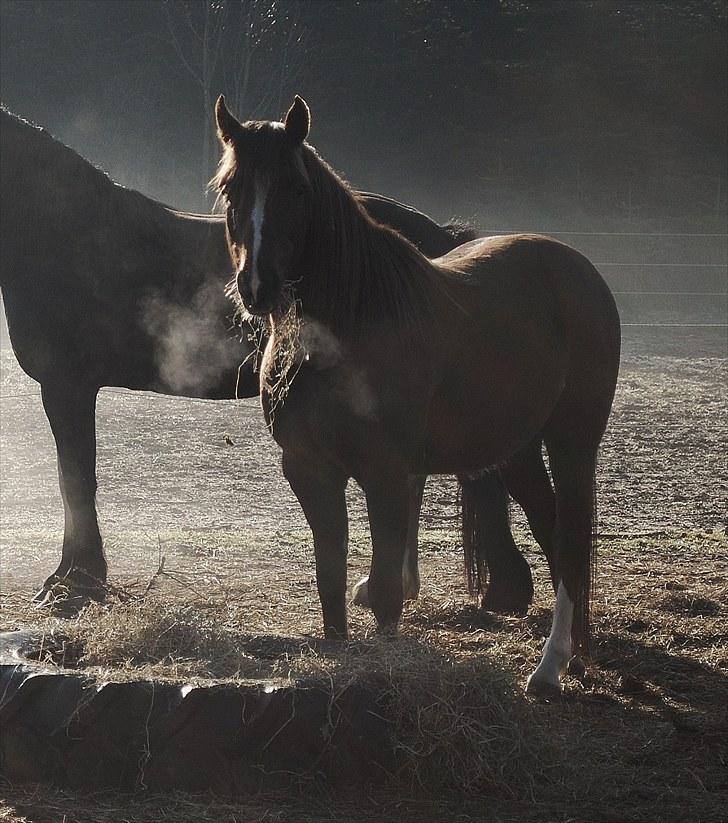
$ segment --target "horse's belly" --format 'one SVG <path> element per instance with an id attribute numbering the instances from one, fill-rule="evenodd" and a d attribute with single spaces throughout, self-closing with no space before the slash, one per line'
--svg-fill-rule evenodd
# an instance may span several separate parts
<path id="1" fill-rule="evenodd" d="M 427 473 L 454 473 L 476 470 L 501 464 L 539 435 L 550 416 L 565 384 L 565 370 L 559 357 L 534 369 L 530 364 L 504 365 L 477 374 L 475 379 L 454 373 L 444 382 L 432 400 L 428 417 L 423 471 Z"/>

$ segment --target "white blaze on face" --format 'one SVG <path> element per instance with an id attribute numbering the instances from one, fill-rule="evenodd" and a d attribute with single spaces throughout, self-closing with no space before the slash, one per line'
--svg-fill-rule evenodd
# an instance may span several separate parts
<path id="1" fill-rule="evenodd" d="M 265 210 L 265 203 L 267 195 L 267 188 L 262 185 L 260 181 L 256 181 L 255 192 L 255 200 L 251 218 L 253 234 L 252 241 L 250 274 L 251 294 L 253 301 L 257 301 L 261 282 L 258 270 L 258 261 L 262 240 L 262 232 Z"/>

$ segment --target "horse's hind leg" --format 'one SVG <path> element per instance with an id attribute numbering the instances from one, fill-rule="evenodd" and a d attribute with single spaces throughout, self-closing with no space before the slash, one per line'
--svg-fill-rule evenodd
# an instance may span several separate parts
<path id="1" fill-rule="evenodd" d="M 343 640 L 347 639 L 346 587 L 348 536 L 348 520 L 345 491 L 348 478 L 338 470 L 312 463 L 309 459 L 294 458 L 284 451 L 283 462 L 283 471 L 302 508 L 313 533 L 317 583 L 323 616 L 325 638 L 333 640 Z"/>
<path id="2" fill-rule="evenodd" d="M 515 455 L 501 471 L 509 493 L 524 511 L 535 539 L 545 554 L 548 563 L 552 581 L 555 591 L 558 585 L 556 574 L 553 544 L 553 534 L 556 517 L 556 507 L 554 491 L 544 463 L 540 437 L 524 450 Z"/>
<path id="3" fill-rule="evenodd" d="M 472 592 L 483 591 L 482 608 L 494 612 L 522 614 L 527 611 L 533 596 L 533 585 L 530 567 L 516 545 L 511 533 L 508 506 L 508 492 L 499 471 L 490 471 L 474 476 L 460 476 L 463 537 L 463 543 L 468 581 Z"/>
<path id="4" fill-rule="evenodd" d="M 35 600 L 52 602 L 70 608 L 82 605 L 90 599 L 103 599 L 107 569 L 96 513 L 95 498 L 97 485 L 95 464 L 96 460 L 95 407 L 97 389 L 66 383 L 46 383 L 42 384 L 42 401 L 56 442 L 59 482 L 64 506 L 65 520 L 61 563 L 55 573 L 47 579 Z M 55 598 L 54 588 L 61 580 L 66 590 L 63 597 Z"/>
<path id="5" fill-rule="evenodd" d="M 420 580 L 418 562 L 418 547 L 419 525 L 422 501 L 427 476 L 421 475 L 411 475 L 409 479 L 408 524 L 405 552 L 402 569 L 402 576 L 403 596 L 405 600 L 416 600 L 420 590 Z M 352 604 L 370 607 L 368 588 L 369 576 L 365 576 L 352 588 Z"/>
<path id="6" fill-rule="evenodd" d="M 574 446 L 547 440 L 556 496 L 556 517 L 554 539 L 557 593 L 551 632 L 545 644 L 541 661 L 527 682 L 527 692 L 547 695 L 560 693 L 560 679 L 572 655 L 587 650 L 589 630 L 589 599 L 590 595 L 594 506 L 594 479 L 597 449 L 595 445 Z"/>

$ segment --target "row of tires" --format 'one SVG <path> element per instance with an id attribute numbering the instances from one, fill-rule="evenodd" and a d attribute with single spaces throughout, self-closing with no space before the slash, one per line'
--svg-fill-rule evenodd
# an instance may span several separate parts
<path id="1" fill-rule="evenodd" d="M 280 685 L 263 682 L 242 686 L 215 685 L 203 687 L 146 681 L 104 683 L 76 672 L 56 671 L 3 655 L 0 667 L 0 775 L 11 781 L 45 782 L 69 788 L 95 788 L 208 791 L 228 797 L 289 786 L 295 781 L 380 783 L 395 768 L 389 721 L 376 689 L 355 684 L 335 693 L 330 685 L 314 681 Z"/>

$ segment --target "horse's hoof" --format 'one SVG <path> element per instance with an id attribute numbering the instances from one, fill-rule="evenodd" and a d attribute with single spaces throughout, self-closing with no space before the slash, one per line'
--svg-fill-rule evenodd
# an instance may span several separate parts
<path id="1" fill-rule="evenodd" d="M 578 680 L 583 680 L 586 674 L 586 667 L 584 662 L 579 656 L 573 656 L 569 661 L 567 667 L 567 674 Z"/>
<path id="2" fill-rule="evenodd" d="M 106 587 L 103 582 L 80 570 L 76 570 L 63 577 L 51 576 L 32 599 L 36 609 L 46 609 L 62 617 L 73 617 L 92 602 L 103 602 L 106 595 Z"/>
<path id="3" fill-rule="evenodd" d="M 378 637 L 385 639 L 395 639 L 398 635 L 398 623 L 387 623 L 377 627 L 376 633 Z"/>
<path id="4" fill-rule="evenodd" d="M 324 627 L 324 641 L 339 644 L 346 643 L 348 640 L 348 629 L 346 628 L 340 630 L 330 626 Z"/>
<path id="5" fill-rule="evenodd" d="M 42 608 L 46 603 L 50 595 L 51 589 L 45 585 L 40 589 L 38 590 L 32 598 L 32 604 L 37 608 Z"/>
<path id="6" fill-rule="evenodd" d="M 482 610 L 496 613 L 522 615 L 526 614 L 531 603 L 533 595 L 533 590 L 520 592 L 502 588 L 498 589 L 490 585 L 486 591 L 482 599 L 481 606 Z"/>
<path id="7" fill-rule="evenodd" d="M 351 604 L 367 608 L 371 608 L 369 597 L 368 588 L 369 576 L 363 578 L 353 586 L 352 591 Z M 420 585 L 418 583 L 404 589 L 403 594 L 403 600 L 408 601 L 415 600 L 419 598 Z"/>
<path id="8" fill-rule="evenodd" d="M 87 606 L 92 602 L 92 598 L 87 595 L 66 593 L 55 589 L 45 590 L 44 597 L 39 597 L 43 593 L 43 589 L 33 599 L 35 609 L 40 610 L 49 610 L 55 615 L 62 617 L 74 617 Z"/>
<path id="9" fill-rule="evenodd" d="M 368 589 L 368 583 L 369 579 L 368 576 L 363 578 L 357 583 L 354 586 L 352 590 L 352 597 L 351 602 L 355 605 L 367 608 L 370 608 Z"/>
<path id="10" fill-rule="evenodd" d="M 536 697 L 550 701 L 561 700 L 563 693 L 560 683 L 555 683 L 542 677 L 538 677 L 535 671 L 527 680 L 525 691 L 529 696 Z"/>
<path id="11" fill-rule="evenodd" d="M 47 602 L 50 593 L 58 586 L 63 584 L 63 577 L 56 572 L 55 572 L 47 578 L 40 589 L 35 594 L 32 599 L 33 604 L 43 604 Z"/>

